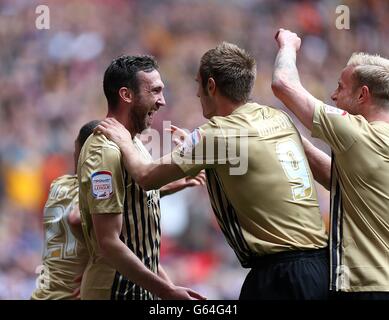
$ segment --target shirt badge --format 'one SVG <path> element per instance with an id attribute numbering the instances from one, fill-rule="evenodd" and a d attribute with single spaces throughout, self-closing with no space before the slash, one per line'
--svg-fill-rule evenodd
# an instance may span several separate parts
<path id="1" fill-rule="evenodd" d="M 112 176 L 111 172 L 107 171 L 99 171 L 94 173 L 93 173 L 91 177 L 92 189 L 92 193 L 93 197 L 99 200 L 102 199 L 107 199 L 111 197 L 113 193 L 112 180 Z"/>

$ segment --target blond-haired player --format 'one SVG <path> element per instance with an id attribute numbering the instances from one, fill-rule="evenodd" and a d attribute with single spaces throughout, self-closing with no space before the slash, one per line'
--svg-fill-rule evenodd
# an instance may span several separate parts
<path id="1" fill-rule="evenodd" d="M 337 88 L 331 97 L 338 108 L 331 107 L 313 97 L 300 83 L 296 62 L 296 52 L 300 48 L 301 40 L 296 34 L 281 28 L 276 38 L 280 49 L 276 59 L 272 86 L 275 94 L 301 121 L 312 132 L 312 136 L 322 139 L 330 145 L 332 152 L 332 160 L 322 152 L 306 142 L 306 151 L 316 179 L 331 191 L 330 248 L 330 289 L 334 298 L 359 299 L 389 299 L 389 270 L 388 266 L 389 246 L 389 60 L 381 57 L 362 53 L 353 54 L 340 75 Z"/>

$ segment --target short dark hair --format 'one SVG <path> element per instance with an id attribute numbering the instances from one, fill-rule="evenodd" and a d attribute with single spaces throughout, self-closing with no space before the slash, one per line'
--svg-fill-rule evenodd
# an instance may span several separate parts
<path id="1" fill-rule="evenodd" d="M 206 91 L 207 84 L 209 78 L 213 78 L 222 95 L 235 102 L 247 102 L 254 84 L 256 76 L 256 63 L 254 58 L 249 55 L 246 51 L 231 43 L 223 42 L 215 48 L 208 51 L 203 55 L 201 59 L 199 71 L 202 83 L 202 87 Z"/>
<path id="2" fill-rule="evenodd" d="M 79 131 L 79 133 L 77 139 L 81 149 L 87 139 L 93 132 L 93 131 L 97 126 L 100 122 L 100 120 L 93 120 L 83 125 Z"/>
<path id="3" fill-rule="evenodd" d="M 119 99 L 119 89 L 122 87 L 126 87 L 134 91 L 135 94 L 139 92 L 139 86 L 137 76 L 138 71 L 150 72 L 154 70 L 158 70 L 159 66 L 153 56 L 148 55 L 134 56 L 129 56 L 123 55 L 113 60 L 104 73 L 103 88 L 109 107 L 114 108 L 117 106 Z"/>

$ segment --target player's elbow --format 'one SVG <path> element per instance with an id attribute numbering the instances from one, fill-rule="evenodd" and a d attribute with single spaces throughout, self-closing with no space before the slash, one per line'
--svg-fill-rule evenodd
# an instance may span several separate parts
<path id="1" fill-rule="evenodd" d="M 274 76 L 272 81 L 271 86 L 273 93 L 277 98 L 282 98 L 288 90 L 289 85 L 286 77 L 285 77 L 281 75 L 276 75 L 278 76 Z"/>
<path id="2" fill-rule="evenodd" d="M 99 238 L 98 236 L 97 240 L 101 255 L 105 258 L 110 258 L 111 253 L 115 250 L 113 250 L 114 243 L 114 239 L 112 239 L 107 237 Z"/>

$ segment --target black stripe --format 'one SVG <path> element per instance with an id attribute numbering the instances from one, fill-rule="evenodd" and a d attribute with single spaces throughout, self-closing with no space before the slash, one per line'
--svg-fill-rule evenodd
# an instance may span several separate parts
<path id="1" fill-rule="evenodd" d="M 117 300 L 124 300 L 125 298 L 126 289 L 128 284 L 128 280 L 122 275 L 122 278 L 120 282 L 119 288 L 119 292 Z"/>
<path id="2" fill-rule="evenodd" d="M 235 231 L 233 227 L 232 230 L 231 230 L 230 226 L 234 227 L 232 225 L 229 220 L 228 213 L 225 212 L 225 209 L 223 204 L 222 191 L 216 179 L 216 173 L 212 171 L 212 177 L 214 178 L 214 182 L 213 186 L 216 191 L 218 203 L 219 203 L 220 211 L 219 213 L 223 224 L 225 225 L 225 235 L 228 240 L 229 243 L 234 250 L 234 251 L 242 265 L 246 263 L 243 258 L 247 255 L 243 252 L 243 251 L 239 246 L 239 239 L 238 235 L 236 236 L 231 232 Z M 228 207 L 228 202 L 227 205 Z"/>
<path id="3" fill-rule="evenodd" d="M 123 281 L 123 278 L 119 281 L 121 275 L 118 270 L 117 272 L 116 270 L 115 275 L 111 289 L 111 300 L 116 300 L 116 292 L 118 291 L 118 287 L 119 285 L 118 300 L 122 299 L 123 293 L 123 284 L 126 284 L 126 281 Z M 127 199 L 128 201 L 127 194 L 127 172 L 125 172 L 124 181 L 124 212 L 123 214 L 125 218 L 126 218 L 128 211 L 128 206 Z M 125 243 L 125 240 L 122 231 L 119 237 L 122 242 Z M 128 233 L 128 225 L 126 225 L 127 233 Z M 128 243 L 128 235 L 127 236 L 127 245 Z"/>
<path id="4" fill-rule="evenodd" d="M 230 224 L 234 230 L 235 235 L 236 233 L 236 238 L 238 242 L 242 249 L 241 250 L 243 254 L 245 250 L 246 252 L 247 257 L 249 257 L 251 252 L 250 251 L 249 247 L 243 236 L 237 216 L 235 210 L 226 195 L 222 188 L 222 186 L 218 177 L 215 173 L 215 177 L 218 183 L 217 186 L 221 191 L 220 191 L 222 194 L 227 204 L 227 213 L 229 217 Z"/>
<path id="5" fill-rule="evenodd" d="M 337 274 L 336 270 L 338 266 L 339 262 L 337 259 L 337 246 L 339 241 L 337 232 L 338 228 L 339 208 L 340 203 L 339 185 L 338 181 L 334 181 L 336 182 L 335 191 L 333 189 L 331 184 L 331 193 L 335 192 L 333 198 L 332 207 L 330 211 L 332 216 L 330 220 L 331 222 L 331 239 L 332 245 L 331 250 L 332 264 L 331 268 L 332 276 L 332 280 L 331 287 L 336 290 Z M 331 183 L 333 179 L 337 177 L 334 177 L 335 163 L 335 158 L 332 153 L 331 173 L 332 171 L 331 178 Z"/>
<path id="6" fill-rule="evenodd" d="M 134 236 L 136 247 L 136 252 L 134 252 L 138 257 L 139 258 L 140 257 L 139 250 L 139 240 L 138 225 L 137 216 L 136 203 L 137 199 L 136 194 L 136 187 L 134 183 L 133 186 L 132 191 L 131 189 L 133 199 L 132 204 L 132 215 L 134 223 L 134 231 L 135 235 Z M 142 201 L 141 205 L 140 206 L 142 211 L 143 199 L 140 195 L 140 199 L 138 200 Z"/>
<path id="7" fill-rule="evenodd" d="M 241 248 L 242 253 L 246 252 L 246 257 L 249 257 L 251 253 L 247 243 L 244 238 L 237 217 L 235 210 L 230 202 L 227 200 L 228 205 L 227 210 L 227 212 L 232 222 L 230 223 L 236 235 L 236 238 Z"/>
<path id="8" fill-rule="evenodd" d="M 152 266 L 155 260 L 154 257 L 154 248 L 153 233 L 155 237 L 154 231 L 152 228 L 152 218 L 150 214 L 149 214 L 147 218 L 148 218 L 149 231 L 148 236 L 148 242 L 151 249 L 150 263 L 150 267 Z"/>
<path id="9" fill-rule="evenodd" d="M 152 203 L 153 207 L 151 215 L 152 215 L 152 219 L 154 227 L 154 231 L 153 252 L 153 260 L 154 264 L 153 267 L 153 271 L 157 271 L 158 270 L 159 260 L 159 254 L 161 238 L 160 225 L 159 204 L 159 198 L 157 204 L 153 201 Z"/>
<path id="10" fill-rule="evenodd" d="M 128 213 L 129 215 L 128 200 L 128 195 L 127 191 L 128 181 L 128 174 L 126 170 L 125 172 L 124 183 L 125 189 L 124 206 L 124 210 L 123 214 L 127 233 L 127 244 L 126 242 L 127 247 L 131 249 L 132 245 L 131 244 L 131 233 L 129 220 Z M 126 289 L 127 287 L 132 285 L 132 283 L 123 275 L 122 274 L 122 279 L 119 288 L 118 300 L 124 300 L 126 297 Z M 122 240 L 125 244 L 125 240 L 123 236 Z"/>
<path id="11" fill-rule="evenodd" d="M 211 205 L 215 215 L 218 221 L 218 223 L 223 233 L 226 237 L 227 241 L 232 248 L 234 248 L 233 244 L 228 236 L 228 232 L 225 225 L 223 221 L 223 218 L 220 213 L 218 208 L 217 207 L 216 198 L 213 193 L 215 193 L 213 189 L 215 185 L 216 182 L 215 182 L 213 177 L 209 171 L 211 170 L 206 170 L 207 174 L 207 186 L 208 190 L 211 200 Z"/>
<path id="12" fill-rule="evenodd" d="M 146 237 L 146 232 L 148 229 L 149 233 L 151 232 L 150 227 L 147 223 L 146 221 L 146 217 L 144 213 L 145 212 L 142 212 L 141 217 L 141 222 L 143 233 L 142 241 L 143 251 L 144 263 L 146 267 L 150 269 L 150 258 L 148 250 L 147 252 Z M 148 211 L 148 215 L 150 214 Z"/>
<path id="13" fill-rule="evenodd" d="M 206 178 L 206 183 L 210 199 L 211 205 L 211 206 L 216 217 L 220 228 L 221 228 L 223 233 L 226 233 L 226 231 L 223 224 L 220 216 L 217 209 L 215 201 L 214 193 L 212 189 L 211 180 L 211 174 L 209 169 L 207 169 L 205 170 L 207 179 Z"/>
<path id="14" fill-rule="evenodd" d="M 334 287 L 336 291 L 336 284 L 338 276 L 337 275 L 337 267 L 339 266 L 339 262 L 337 258 L 337 250 L 339 242 L 338 234 L 338 230 L 339 226 L 338 227 L 339 211 L 339 185 L 340 184 L 336 183 L 334 202 L 332 213 L 333 217 L 332 236 L 332 275 L 333 273 L 332 283 L 333 289 Z"/>
<path id="15" fill-rule="evenodd" d="M 152 247 L 153 257 L 155 257 L 153 260 L 153 271 L 157 272 L 158 274 L 159 262 L 160 246 L 161 242 L 161 238 L 160 219 L 160 200 L 159 197 L 157 203 L 153 202 L 152 201 L 153 206 L 153 210 L 151 214 L 152 214 L 154 222 L 154 227 L 155 245 Z M 156 296 L 150 292 L 149 291 L 148 299 L 152 300 L 156 299 Z"/>
<path id="16" fill-rule="evenodd" d="M 136 253 L 138 257 L 142 262 L 143 264 L 142 254 L 140 248 L 140 242 L 141 242 L 138 230 L 138 224 L 140 223 L 138 220 L 138 215 L 134 213 L 134 219 L 135 237 L 137 248 Z M 139 186 L 138 185 L 139 190 L 138 191 L 139 200 L 140 208 L 140 215 L 141 217 L 145 215 L 144 208 L 144 202 L 143 189 Z M 139 299 L 143 299 L 142 293 L 144 289 L 139 286 L 135 286 L 135 296 L 139 297 Z M 144 254 L 144 249 L 143 251 L 143 256 Z"/>
<path id="17" fill-rule="evenodd" d="M 118 271 L 116 271 L 113 283 L 111 290 L 111 298 L 109 299 L 113 300 L 116 300 L 116 293 L 118 285 L 120 274 Z"/>
<path id="18" fill-rule="evenodd" d="M 337 187 L 337 191 L 339 195 L 339 236 L 338 240 L 339 246 L 338 244 L 339 259 L 337 262 L 337 266 L 341 266 L 342 264 L 342 256 L 343 252 L 342 248 L 343 236 L 343 204 L 342 195 L 339 182 L 338 181 Z M 341 271 L 343 275 L 344 270 L 339 270 L 339 274 Z M 340 284 L 343 285 L 343 282 Z"/>
<path id="19" fill-rule="evenodd" d="M 138 239 L 137 220 L 137 212 L 136 205 L 138 198 L 137 200 L 136 191 L 136 184 L 134 180 L 132 179 L 131 191 L 132 203 L 131 201 L 132 210 L 131 215 L 134 222 L 134 237 L 136 246 L 136 250 L 134 247 L 132 241 L 131 244 L 131 249 L 133 253 L 139 257 L 138 253 L 139 243 Z M 138 285 L 135 285 L 131 291 L 131 295 L 128 296 L 129 300 L 132 300 L 133 296 L 136 300 L 137 298 L 137 294 L 136 290 L 138 287 Z"/>

